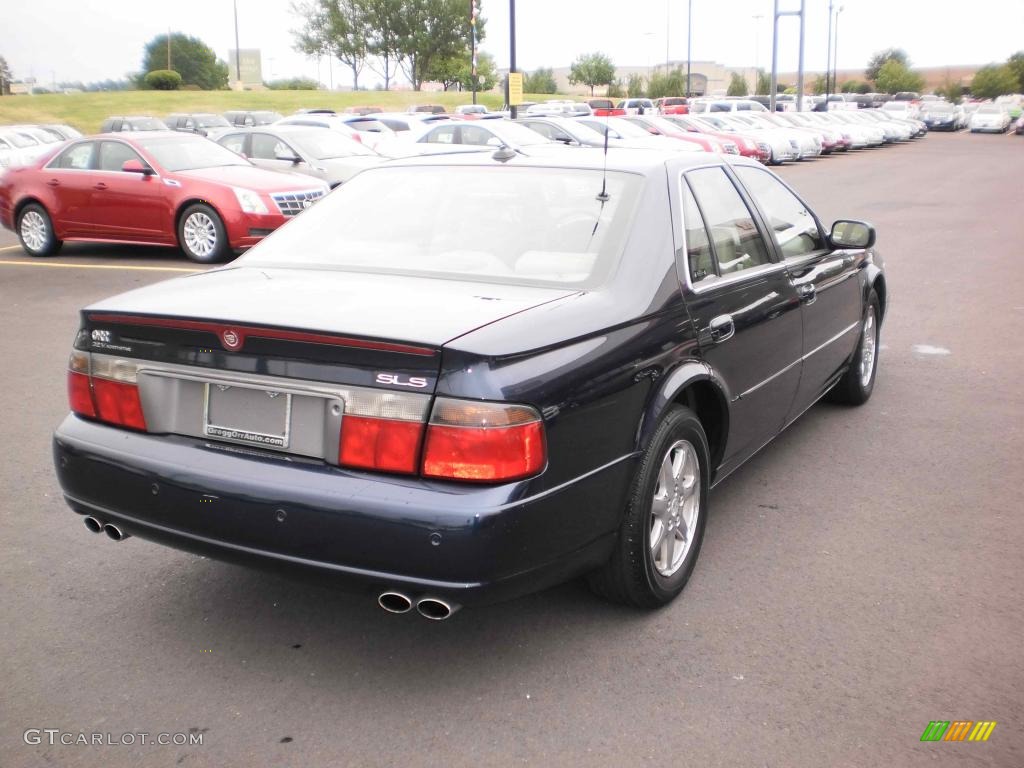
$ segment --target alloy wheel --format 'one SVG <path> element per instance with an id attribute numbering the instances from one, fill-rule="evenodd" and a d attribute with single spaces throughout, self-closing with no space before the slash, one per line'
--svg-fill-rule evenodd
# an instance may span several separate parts
<path id="1" fill-rule="evenodd" d="M 701 479 L 698 455 L 692 444 L 685 440 L 677 440 L 669 447 L 662 460 L 651 508 L 650 549 L 655 569 L 662 577 L 669 577 L 676 573 L 682 565 L 694 539 L 700 510 Z"/>
<path id="2" fill-rule="evenodd" d="M 42 215 L 38 211 L 32 210 L 25 213 L 22 217 L 20 227 L 20 234 L 26 246 L 33 251 L 40 251 L 44 249 L 48 236 L 48 227 Z"/>
<path id="3" fill-rule="evenodd" d="M 217 246 L 217 231 L 213 220 L 205 213 L 198 211 L 189 215 L 184 224 L 183 229 L 184 238 L 187 246 L 191 252 L 200 257 L 206 257 L 213 253 Z"/>

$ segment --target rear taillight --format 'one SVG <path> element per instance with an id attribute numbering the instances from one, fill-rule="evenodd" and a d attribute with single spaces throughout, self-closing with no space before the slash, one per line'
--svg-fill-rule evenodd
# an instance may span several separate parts
<path id="1" fill-rule="evenodd" d="M 145 431 L 146 425 L 136 380 L 137 366 L 133 361 L 74 351 L 70 358 L 68 376 L 68 393 L 71 410 L 76 414 L 100 420 L 110 424 Z"/>
<path id="2" fill-rule="evenodd" d="M 425 477 L 483 482 L 511 481 L 535 475 L 542 470 L 546 462 L 546 450 L 541 415 L 532 407 L 438 398 L 435 403 L 425 439 L 422 473 Z"/>
<path id="3" fill-rule="evenodd" d="M 346 399 L 339 440 L 339 465 L 356 468 L 412 474 L 417 470 L 424 424 L 429 400 L 426 396 L 388 392 L 354 392 Z"/>

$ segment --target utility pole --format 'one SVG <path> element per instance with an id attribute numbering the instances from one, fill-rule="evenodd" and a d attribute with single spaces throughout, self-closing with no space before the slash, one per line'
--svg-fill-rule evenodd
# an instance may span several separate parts
<path id="1" fill-rule="evenodd" d="M 751 15 L 755 25 L 755 69 L 757 72 L 758 80 L 760 75 L 759 68 L 760 63 L 759 54 L 760 22 L 764 17 L 763 13 Z M 755 93 L 757 88 L 755 83 Z"/>
<path id="2" fill-rule="evenodd" d="M 479 8 L 477 4 L 477 0 L 470 0 L 470 22 L 471 44 L 471 75 L 472 97 L 472 104 L 477 105 L 478 75 L 477 40 L 477 19 L 479 12 Z"/>
<path id="3" fill-rule="evenodd" d="M 838 40 L 839 21 L 840 15 L 844 9 L 844 6 L 840 5 L 836 12 L 835 23 L 835 42 L 832 48 L 833 59 L 832 74 L 833 83 L 838 93 L 837 72 Z"/>
<path id="4" fill-rule="evenodd" d="M 169 71 L 172 70 L 171 59 L 171 29 L 169 26 L 167 34 L 167 65 L 166 69 Z"/>
<path id="5" fill-rule="evenodd" d="M 670 0 L 666 0 L 666 46 L 665 69 L 665 74 L 667 75 L 669 71 L 670 53 L 670 18 L 671 20 L 670 11 Z"/>
<path id="6" fill-rule="evenodd" d="M 241 84 L 240 65 L 240 57 L 239 34 L 238 23 L 237 0 L 234 0 L 233 4 L 234 8 L 234 25 L 236 48 L 236 81 Z M 318 81 L 319 79 L 319 66 L 318 68 Z"/>

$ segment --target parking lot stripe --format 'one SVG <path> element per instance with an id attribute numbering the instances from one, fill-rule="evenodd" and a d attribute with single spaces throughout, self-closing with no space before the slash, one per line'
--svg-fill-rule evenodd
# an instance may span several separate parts
<path id="1" fill-rule="evenodd" d="M 13 245 L 11 246 L 0 247 L 0 252 L 6 251 L 17 250 L 21 250 L 21 245 Z"/>
<path id="2" fill-rule="evenodd" d="M 0 260 L 0 265 L 47 267 L 56 267 L 86 269 L 102 269 L 132 271 L 146 271 L 190 273 L 205 271 L 191 268 L 179 267 L 166 267 L 123 265 L 79 264 L 61 262 Z"/>

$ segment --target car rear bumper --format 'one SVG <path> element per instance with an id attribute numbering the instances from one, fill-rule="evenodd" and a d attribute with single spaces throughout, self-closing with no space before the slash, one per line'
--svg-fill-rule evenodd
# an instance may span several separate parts
<path id="1" fill-rule="evenodd" d="M 181 549 L 244 564 L 292 569 L 381 589 L 399 589 L 411 595 L 432 594 L 463 604 L 493 602 L 547 587 L 602 564 L 611 552 L 634 466 L 634 456 L 627 456 L 543 494 L 522 498 L 523 484 L 476 486 L 354 472 L 312 461 L 284 458 L 184 437 L 150 435 L 124 431 L 69 415 L 54 434 L 53 452 L 60 484 L 71 509 L 117 525 L 130 534 Z"/>

